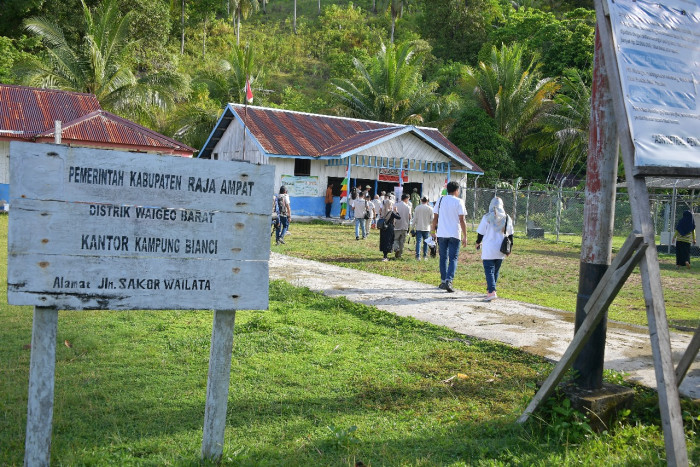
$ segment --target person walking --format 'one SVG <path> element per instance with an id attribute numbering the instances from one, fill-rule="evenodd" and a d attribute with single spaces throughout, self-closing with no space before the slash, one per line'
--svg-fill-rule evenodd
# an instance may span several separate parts
<path id="1" fill-rule="evenodd" d="M 333 200 L 333 184 L 329 183 L 326 191 L 325 198 L 325 217 L 330 219 L 331 215 L 331 211 Z"/>
<path id="2" fill-rule="evenodd" d="M 694 221 L 692 211 L 686 210 L 677 224 L 672 241 L 676 246 L 676 266 L 679 267 L 684 266 L 690 268 L 690 256 L 691 244 L 696 244 L 696 235 L 695 230 L 696 226 Z"/>
<path id="3" fill-rule="evenodd" d="M 291 220 L 291 211 L 287 195 L 287 189 L 285 186 L 281 186 L 277 198 L 277 208 L 279 221 L 276 226 L 276 245 L 285 244 L 284 238 Z"/>
<path id="4" fill-rule="evenodd" d="M 374 207 L 374 218 L 372 221 L 372 227 L 376 229 L 376 222 L 380 215 L 382 205 L 382 201 L 380 200 L 380 196 L 377 194 L 375 194 L 372 203 Z"/>
<path id="5" fill-rule="evenodd" d="M 409 194 L 403 194 L 400 201 L 396 203 L 395 208 L 399 216 L 395 224 L 395 229 L 393 249 L 396 259 L 401 259 L 403 252 L 407 234 L 410 226 L 412 214 L 411 213 L 411 206 L 409 203 Z"/>
<path id="6" fill-rule="evenodd" d="M 369 236 L 372 224 L 373 224 L 375 216 L 375 210 L 374 205 L 371 199 L 369 192 L 365 196 L 366 213 L 365 216 L 365 230 L 366 236 Z"/>
<path id="7" fill-rule="evenodd" d="M 387 197 L 384 201 L 381 209 L 380 218 L 383 222 L 383 226 L 380 230 L 380 235 L 379 248 L 383 255 L 383 261 L 388 261 L 388 254 L 393 250 L 394 238 L 394 224 L 396 219 L 399 219 L 399 214 L 397 213 L 393 202 Z"/>
<path id="8" fill-rule="evenodd" d="M 498 197 L 494 197 L 491 201 L 489 207 L 489 211 L 482 219 L 477 229 L 477 237 L 475 245 L 477 250 L 481 249 L 482 259 L 487 286 L 487 295 L 484 301 L 491 301 L 497 298 L 496 287 L 502 262 L 508 255 L 501 252 L 501 245 L 505 237 L 509 237 L 512 243 L 514 230 L 512 220 L 509 215 L 505 212 L 502 199 Z"/>
<path id="9" fill-rule="evenodd" d="M 428 245 L 424 242 L 429 238 L 431 221 L 433 216 L 433 209 L 428 203 L 428 198 L 424 196 L 421 200 L 421 204 L 415 208 L 413 219 L 414 227 L 416 235 L 415 238 L 416 247 L 415 256 L 416 260 L 420 260 L 421 244 L 423 251 L 423 260 L 427 260 Z"/>
<path id="10" fill-rule="evenodd" d="M 362 239 L 365 239 L 367 235 L 365 228 L 366 224 L 366 218 L 369 214 L 368 207 L 368 202 L 358 194 L 353 203 L 353 207 L 355 219 L 355 228 L 356 240 L 360 240 L 360 229 L 362 233 Z"/>
<path id="11" fill-rule="evenodd" d="M 431 229 L 431 236 L 438 239 L 439 252 L 440 256 L 439 260 L 441 280 L 439 288 L 450 292 L 454 292 L 452 283 L 456 272 L 461 238 L 461 245 L 466 247 L 467 241 L 466 224 L 465 220 L 466 210 L 463 200 L 459 199 L 460 189 L 457 182 L 452 181 L 447 184 L 447 195 L 440 197 L 433 210 L 433 219 Z"/>
<path id="12" fill-rule="evenodd" d="M 412 212 L 415 212 L 415 210 L 420 203 L 420 195 L 418 194 L 418 190 L 417 188 L 413 188 L 412 194 L 410 196 L 410 200 L 412 208 Z"/>

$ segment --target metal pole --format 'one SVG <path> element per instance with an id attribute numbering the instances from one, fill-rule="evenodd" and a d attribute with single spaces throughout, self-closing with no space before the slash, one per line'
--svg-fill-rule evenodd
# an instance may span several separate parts
<path id="1" fill-rule="evenodd" d="M 669 238 L 667 248 L 667 254 L 671 254 L 671 239 L 675 231 L 677 203 L 676 201 L 677 195 L 677 184 L 679 180 L 677 178 L 674 183 L 672 194 L 671 207 L 669 228 L 668 230 L 669 234 Z"/>
<path id="2" fill-rule="evenodd" d="M 476 230 L 475 223 L 476 218 L 477 200 L 477 182 L 480 175 L 477 175 L 477 176 L 474 182 L 473 204 L 472 226 L 472 230 Z"/>
<path id="3" fill-rule="evenodd" d="M 202 446 L 202 458 L 217 461 L 221 458 L 223 451 L 227 405 L 230 381 L 230 374 L 235 316 L 235 310 L 218 310 L 214 312 L 207 386 Z"/>
<path id="4" fill-rule="evenodd" d="M 618 152 L 619 147 L 614 109 L 607 76 L 606 64 L 603 58 L 599 34 L 596 28 L 591 117 L 586 182 L 586 193 L 584 211 L 584 220 L 575 325 L 577 331 L 586 317 L 584 308 L 591 295 L 611 263 L 616 193 L 615 184 L 617 178 Z M 579 386 L 586 389 L 601 389 L 602 383 L 607 322 L 607 311 L 602 320 L 572 366 L 577 372 L 576 381 Z"/>
<path id="5" fill-rule="evenodd" d="M 525 223 L 525 229 L 526 235 L 527 237 L 529 233 L 528 228 L 529 230 L 529 210 L 530 198 L 531 184 L 529 184 L 527 190 L 526 206 Z"/>
<path id="6" fill-rule="evenodd" d="M 514 231 L 517 224 L 517 210 L 518 188 L 518 183 L 514 181 L 514 185 L 513 204 L 513 227 Z"/>
<path id="7" fill-rule="evenodd" d="M 559 185 L 558 196 L 557 206 L 556 211 L 556 242 L 559 242 L 560 225 L 561 217 L 561 213 L 563 201 L 563 196 L 562 192 L 564 183 L 567 177 L 563 177 Z"/>
<path id="8" fill-rule="evenodd" d="M 54 398 L 57 324 L 58 320 L 58 310 L 54 308 L 40 307 L 35 307 L 33 318 L 28 395 L 24 466 L 49 466 L 50 462 L 51 439 Z"/>

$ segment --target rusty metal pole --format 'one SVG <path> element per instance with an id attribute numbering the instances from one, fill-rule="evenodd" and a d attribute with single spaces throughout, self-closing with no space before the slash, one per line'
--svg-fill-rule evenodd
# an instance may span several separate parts
<path id="1" fill-rule="evenodd" d="M 618 142 L 613 105 L 598 31 L 596 27 L 594 64 L 591 103 L 591 114 L 587 166 L 586 187 L 579 281 L 576 311 L 575 330 L 579 328 L 586 316 L 584 308 L 590 296 L 611 263 L 616 192 L 615 187 L 618 163 Z M 601 322 L 573 365 L 577 372 L 576 381 L 579 386 L 586 389 L 601 389 L 607 324 L 607 311 Z"/>

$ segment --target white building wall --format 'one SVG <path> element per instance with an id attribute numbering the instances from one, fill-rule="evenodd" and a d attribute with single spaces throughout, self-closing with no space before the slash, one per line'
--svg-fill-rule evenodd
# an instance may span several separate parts
<path id="1" fill-rule="evenodd" d="M 0 141 L 0 184 L 10 184 L 9 173 L 9 141 Z"/>
<path id="2" fill-rule="evenodd" d="M 230 161 L 233 160 L 246 161 L 254 163 L 267 164 L 267 159 L 260 150 L 258 145 L 250 135 L 246 135 L 245 148 L 245 152 L 243 149 L 243 125 L 235 118 L 225 131 L 220 140 L 213 149 L 211 158 L 214 159 Z"/>
<path id="3" fill-rule="evenodd" d="M 439 151 L 413 134 L 409 133 L 405 133 L 397 137 L 362 151 L 363 155 L 401 159 L 425 160 L 435 162 L 447 162 L 451 160 Z"/>

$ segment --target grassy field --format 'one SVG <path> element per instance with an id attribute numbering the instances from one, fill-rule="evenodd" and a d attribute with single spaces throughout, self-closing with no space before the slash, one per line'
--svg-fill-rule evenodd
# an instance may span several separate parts
<path id="1" fill-rule="evenodd" d="M 353 465 L 360 460 L 366 465 L 665 465 L 665 455 L 655 392 L 637 387 L 635 407 L 601 434 L 591 434 L 584 418 L 562 402 L 553 400 L 524 427 L 514 423 L 552 365 L 541 359 L 500 344 L 469 339 L 443 328 L 404 318 L 343 299 L 333 299 L 281 282 L 271 283 L 269 311 L 240 311 L 237 316 L 223 463 L 227 465 Z M 212 311 L 76 311 L 59 313 L 52 461 L 53 465 L 199 465 Z M 22 464 L 32 317 L 32 307 L 6 306 L 6 284 L 0 285 L 0 440 L 0 465 Z M 700 464 L 700 406 L 684 400 L 682 406 L 691 463 Z M 7 216 L 0 216 L 0 269 L 6 270 Z M 301 237 L 301 227 L 295 225 L 291 239 Z M 619 374 L 605 373 L 610 380 L 620 382 Z"/>
<path id="2" fill-rule="evenodd" d="M 575 312 L 580 260 L 580 242 L 557 243 L 549 240 L 537 240 L 515 237 L 513 255 L 504 260 L 498 286 L 499 296 L 568 311 Z M 385 275 L 437 285 L 440 281 L 437 257 L 425 262 L 417 262 L 413 259 L 415 245 L 412 241 L 402 259 L 398 261 L 382 262 L 378 246 L 378 232 L 374 229 L 367 240 L 355 241 L 353 226 L 315 222 L 310 224 L 296 223 L 291 224 L 292 234 L 286 240 L 286 245 L 272 246 L 272 250 L 291 255 Z M 676 269 L 674 255 L 660 255 L 661 274 L 669 324 L 677 330 L 692 331 L 700 324 L 700 261 L 696 260 L 693 269 Z M 641 285 L 641 277 L 637 268 L 610 307 L 609 318 L 633 324 L 646 325 L 647 320 Z M 485 282 L 480 253 L 474 249 L 475 233 L 469 232 L 469 246 L 461 249 L 458 269 L 454 284 L 457 289 L 485 293 Z M 613 244 L 614 254 L 621 246 L 625 239 L 615 237 Z"/>

